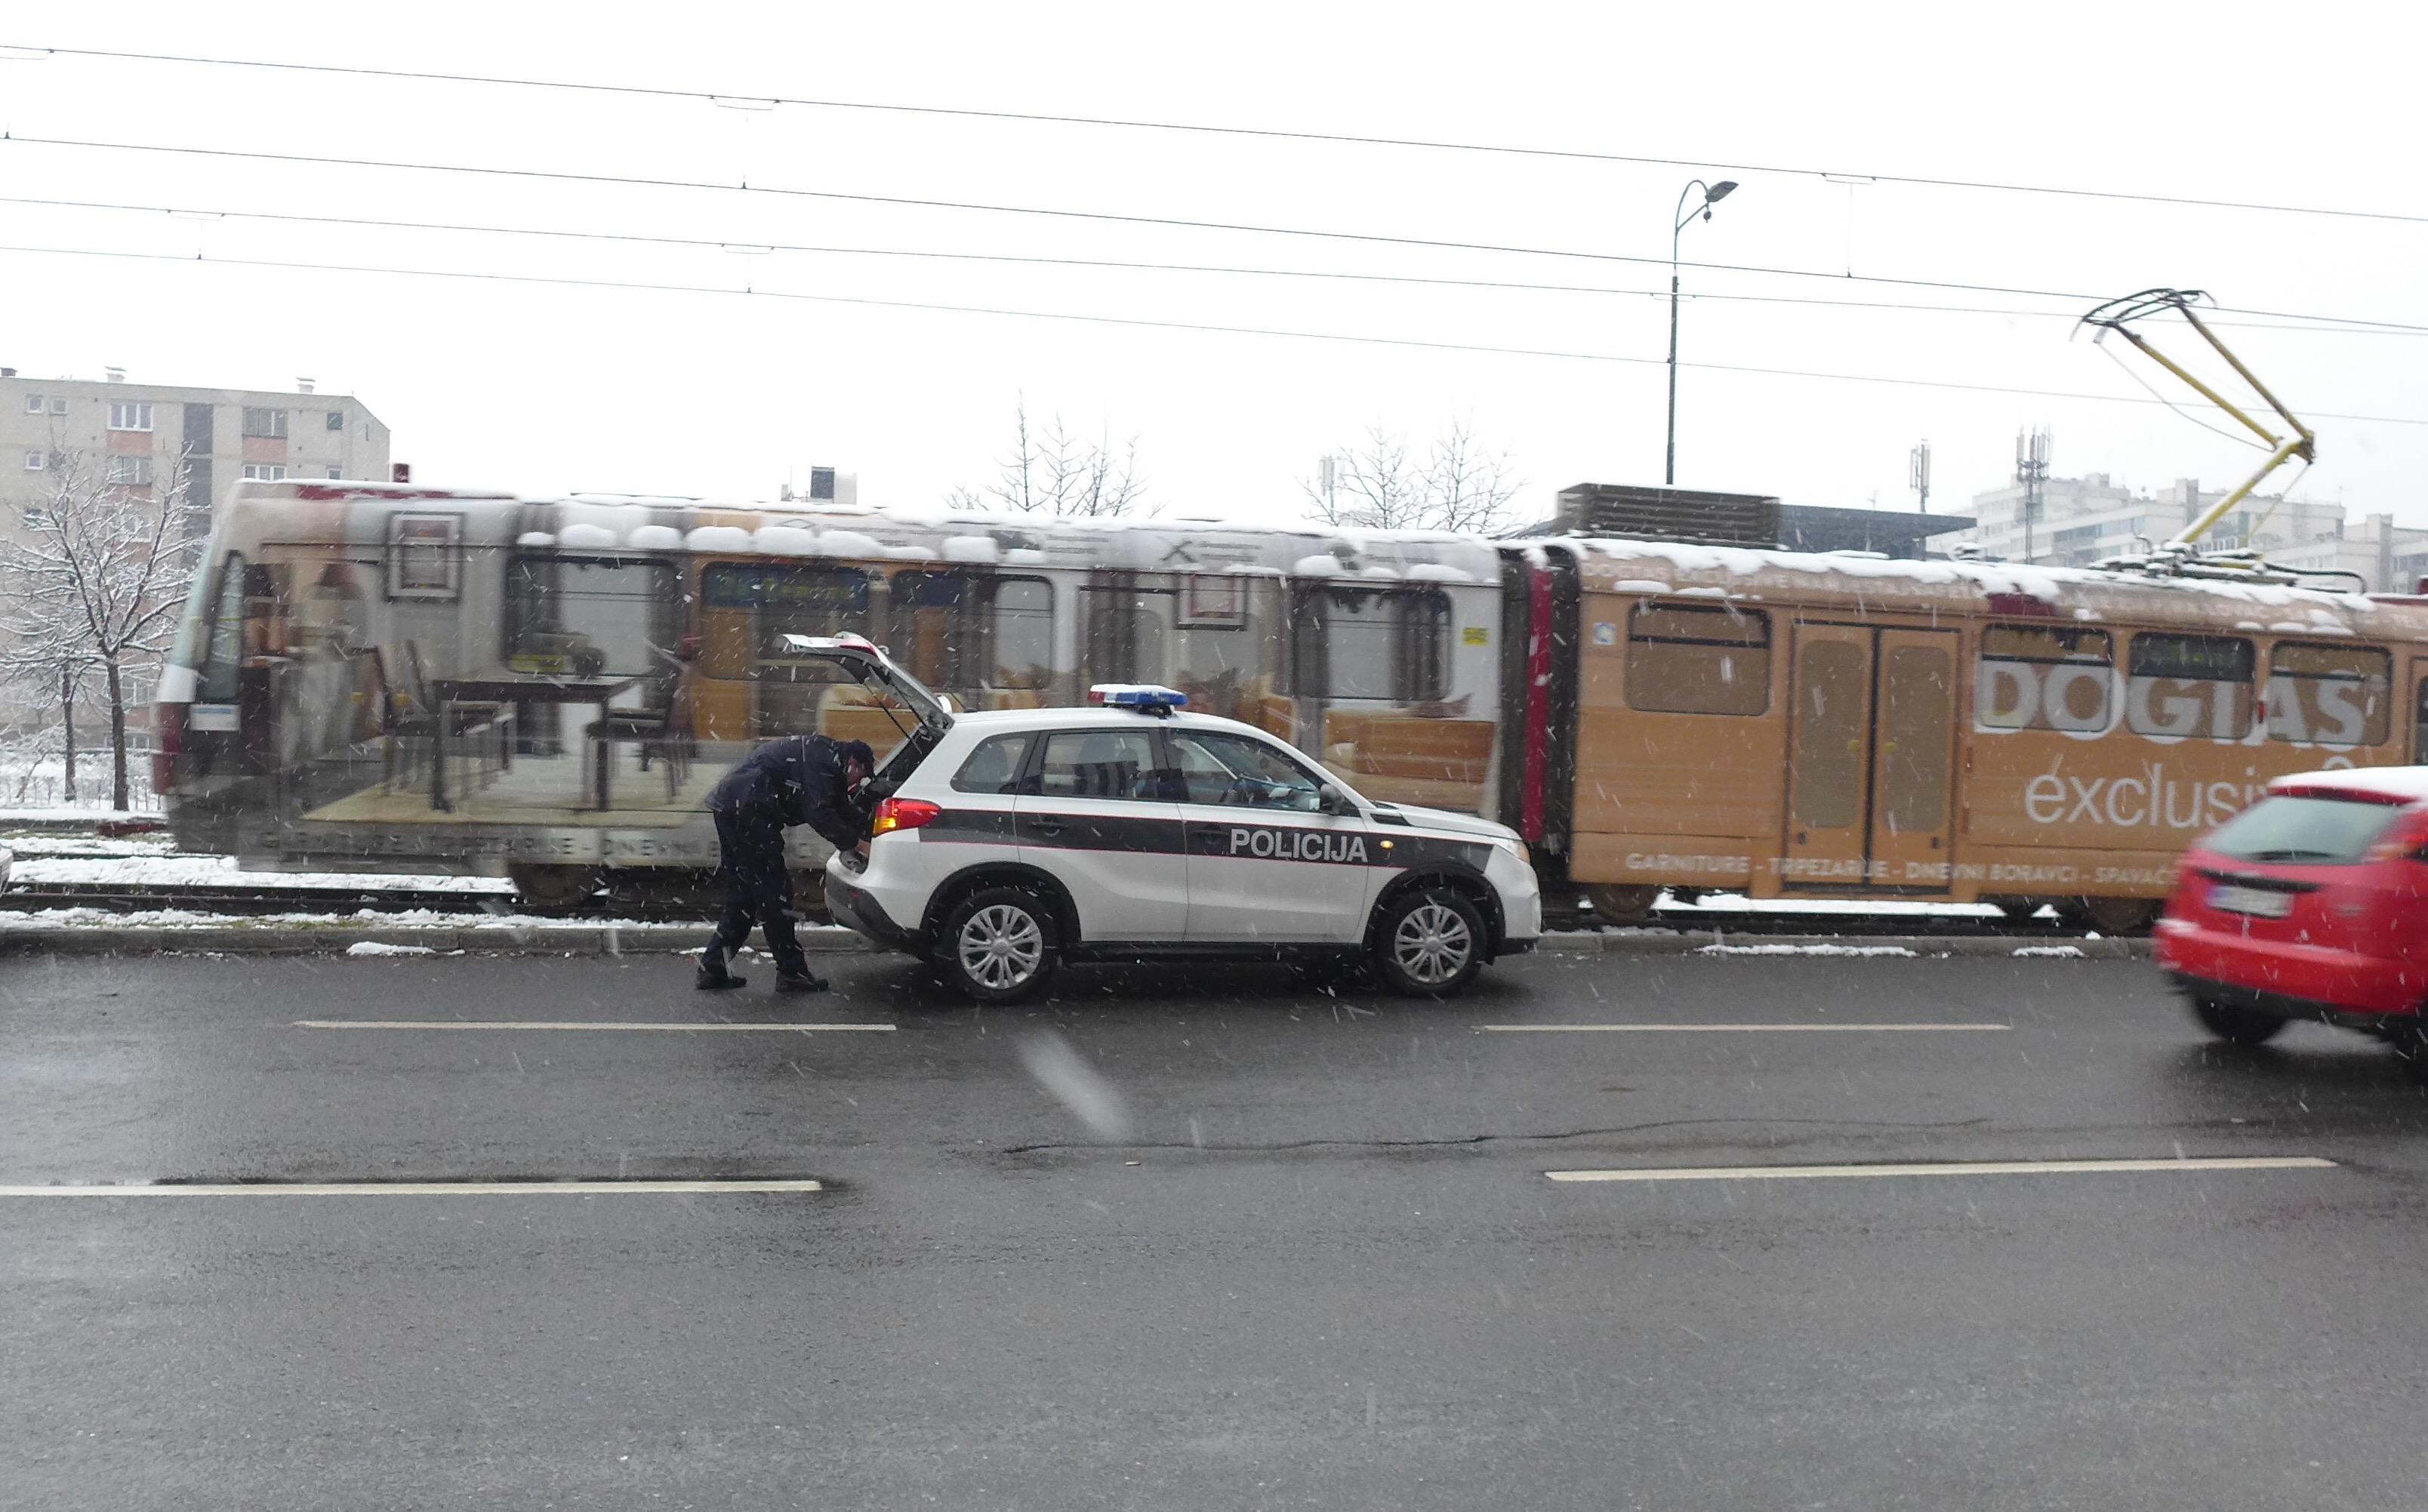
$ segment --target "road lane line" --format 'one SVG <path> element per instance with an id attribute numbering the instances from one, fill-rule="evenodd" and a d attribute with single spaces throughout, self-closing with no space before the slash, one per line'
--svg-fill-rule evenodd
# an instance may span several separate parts
<path id="1" fill-rule="evenodd" d="M 611 1021 L 381 1021 L 296 1020 L 291 1027 L 320 1029 L 391 1030 L 573 1031 L 708 1032 L 896 1032 L 896 1026 L 890 1023 L 697 1023 Z"/>
<path id="2" fill-rule="evenodd" d="M 809 1179 L 741 1180 L 605 1180 L 496 1181 L 170 1184 L 0 1185 L 0 1198 L 92 1197 L 351 1196 L 717 1194 L 815 1192 L 825 1190 L 819 1181 Z"/>
<path id="3" fill-rule="evenodd" d="M 1925 1175 L 1977 1175 L 2024 1174 L 2086 1174 L 2315 1169 L 2334 1169 L 2338 1162 L 2316 1157 L 2209 1158 L 1934 1162 L 1828 1165 L 1663 1168 L 1546 1171 L 1548 1178 L 1561 1182 L 1648 1182 Z"/>
<path id="4" fill-rule="evenodd" d="M 1681 1023 L 1610 1023 L 1561 1025 L 1480 1025 L 1483 1031 L 1518 1033 L 1645 1032 L 1716 1032 L 1738 1033 L 1803 1032 L 1998 1032 L 2010 1030 L 2012 1026 L 2000 1023 L 1916 1023 L 1707 1024 Z"/>

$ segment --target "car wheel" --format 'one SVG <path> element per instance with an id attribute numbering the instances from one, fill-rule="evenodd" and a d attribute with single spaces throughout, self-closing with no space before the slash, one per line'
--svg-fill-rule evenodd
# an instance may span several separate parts
<path id="1" fill-rule="evenodd" d="M 1369 952 L 1374 971 L 1384 986 L 1405 996 L 1444 997 L 1463 990 L 1482 967 L 1486 937 L 1485 923 L 1474 904 L 1453 888 L 1415 888 L 1386 903 L 1375 922 Z"/>
<path id="2" fill-rule="evenodd" d="M 1036 992 L 1054 973 L 1058 965 L 1058 935 L 1051 904 L 1038 893 L 1010 885 L 981 888 L 949 912 L 938 938 L 934 962 L 947 982 L 980 1003 L 1011 1003 Z"/>
<path id="3" fill-rule="evenodd" d="M 2239 1045 L 2256 1045 L 2272 1038 L 2286 1027 L 2287 1020 L 2283 1017 L 2205 998 L 2193 998 L 2193 1012 L 2201 1024 L 2218 1039 Z"/>

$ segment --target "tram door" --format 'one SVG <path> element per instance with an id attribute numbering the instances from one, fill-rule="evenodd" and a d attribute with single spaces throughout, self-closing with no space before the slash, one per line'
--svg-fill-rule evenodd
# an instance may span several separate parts
<path id="1" fill-rule="evenodd" d="M 1952 832 L 1952 762 L 1958 636 L 1954 633 L 1797 623 L 1794 628 L 1786 885 L 1831 889 L 1856 885 L 1935 893 L 1947 890 Z"/>

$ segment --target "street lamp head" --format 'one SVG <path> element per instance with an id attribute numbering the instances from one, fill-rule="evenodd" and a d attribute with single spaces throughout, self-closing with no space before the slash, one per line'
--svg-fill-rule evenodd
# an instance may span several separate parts
<path id="1" fill-rule="evenodd" d="M 1735 181 L 1723 180 L 1707 188 L 1705 202 L 1707 205 L 1714 204 L 1725 198 L 1739 187 Z"/>

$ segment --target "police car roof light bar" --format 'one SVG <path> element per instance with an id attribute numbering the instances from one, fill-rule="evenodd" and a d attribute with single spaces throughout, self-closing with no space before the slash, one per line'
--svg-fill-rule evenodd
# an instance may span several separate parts
<path id="1" fill-rule="evenodd" d="M 1098 706 L 1128 709 L 1154 716 L 1167 716 L 1175 709 L 1185 706 L 1189 701 L 1186 694 L 1174 689 L 1155 685 L 1104 683 L 1092 685 L 1088 692 L 1088 703 Z"/>

